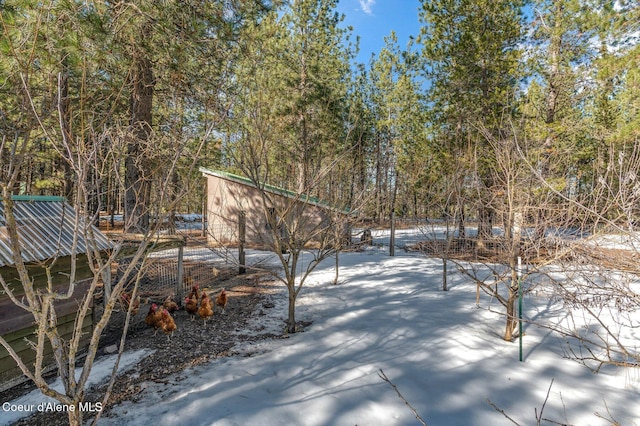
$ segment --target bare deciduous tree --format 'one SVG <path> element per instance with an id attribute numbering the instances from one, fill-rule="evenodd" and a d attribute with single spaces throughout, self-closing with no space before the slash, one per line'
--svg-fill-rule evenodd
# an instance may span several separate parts
<path id="1" fill-rule="evenodd" d="M 592 191 L 587 194 L 567 194 L 554 190 L 555 195 L 563 201 L 564 208 L 556 212 L 557 222 L 564 218 L 564 226 L 552 245 L 552 262 L 547 270 L 539 269 L 539 273 L 543 274 L 542 284 L 552 288 L 551 293 L 562 301 L 569 315 L 565 324 L 559 324 L 553 328 L 567 338 L 566 356 L 576 360 L 597 371 L 605 365 L 629 366 L 640 367 L 640 353 L 636 346 L 632 331 L 639 327 L 632 314 L 640 308 L 640 269 L 636 260 L 640 254 L 640 237 L 633 227 L 639 216 L 638 205 L 640 190 L 637 172 L 640 161 L 640 143 L 636 142 L 629 147 L 611 148 L 609 166 L 601 172 Z M 553 190 L 549 182 L 536 175 L 542 184 Z"/>
<path id="2" fill-rule="evenodd" d="M 146 137 L 134 152 L 126 150 L 137 130 L 128 120 L 117 114 L 122 101 L 121 90 L 97 92 L 93 62 L 74 61 L 74 89 L 69 89 L 69 80 L 61 74 L 59 63 L 44 63 L 39 41 L 52 23 L 45 18 L 56 15 L 47 7 L 24 14 L 25 25 L 20 27 L 13 16 L 2 11 L 0 21 L 3 31 L 3 48 L 10 53 L 3 61 L 2 76 L 8 83 L 3 89 L 7 95 L 0 102 L 0 125 L 2 136 L 0 148 L 0 191 L 3 215 L 17 280 L 0 276 L 0 290 L 20 310 L 29 313 L 35 325 L 34 335 L 29 338 L 35 361 L 27 361 L 1 336 L 0 341 L 24 375 L 45 394 L 68 406 L 69 424 L 78 425 L 83 423 L 82 406 L 88 381 L 97 355 L 101 337 L 116 307 L 120 306 L 121 296 L 125 290 L 135 299 L 140 275 L 144 269 L 147 253 L 167 212 L 174 211 L 188 189 L 169 191 L 177 167 L 193 170 L 205 139 L 211 135 L 211 125 L 200 132 L 202 139 L 175 138 L 175 134 L 146 128 Z M 61 254 L 31 265 L 24 260 L 22 240 L 24 231 L 13 213 L 13 196 L 26 187 L 24 180 L 30 175 L 31 159 L 37 154 L 35 141 L 50 146 L 59 161 L 72 177 L 75 185 L 69 200 L 75 209 L 68 260 L 69 266 L 63 275 L 53 273 L 53 266 L 61 262 Z M 117 198 L 116 188 L 140 188 L 143 182 L 149 185 L 148 196 L 137 193 L 135 210 L 141 215 L 154 218 L 154 222 L 141 235 L 128 267 L 114 283 L 108 279 L 111 264 L 120 254 L 125 236 L 116 236 L 108 246 L 97 235 L 95 226 L 104 198 Z M 89 269 L 88 278 L 84 278 L 71 333 L 65 332 L 58 327 L 58 305 L 79 295 L 79 270 L 85 266 Z M 132 164 L 144 164 L 145 173 L 133 180 L 125 179 L 122 158 L 124 154 Z M 94 307 L 95 299 L 104 303 L 88 337 L 82 323 Z M 52 363 L 55 367 L 65 389 L 57 392 L 45 379 L 46 370 Z M 133 304 L 129 304 L 129 310 L 123 331 L 118 359 L 122 353 Z M 105 399 L 106 403 L 119 364 L 117 360 Z M 33 276 L 37 273 L 46 276 L 45 282 L 35 285 Z M 52 359 L 45 357 L 46 347 L 52 347 Z M 105 188 L 113 192 L 104 197 Z M 45 46 L 56 52 L 52 43 Z M 68 99 L 73 96 L 74 101 L 70 106 Z M 63 44 L 62 50 L 71 48 Z"/>
<path id="3" fill-rule="evenodd" d="M 55 128 L 47 126 L 43 121 L 39 130 L 58 141 L 56 148 L 72 170 L 77 183 L 74 202 L 77 214 L 73 219 L 73 237 L 67 283 L 63 286 L 54 285 L 54 275 L 49 271 L 58 258 L 50 259 L 40 265 L 45 271 L 47 280 L 44 286 L 36 286 L 32 277 L 34 271 L 23 259 L 23 247 L 21 243 L 21 223 L 17 223 L 13 210 L 12 193 L 17 184 L 24 157 L 16 154 L 21 150 L 22 138 L 16 138 L 13 145 L 5 138 L 2 146 L 10 153 L 1 179 L 3 212 L 14 265 L 19 277 L 19 292 L 25 296 L 17 296 L 15 283 L 9 283 L 0 275 L 0 283 L 4 292 L 16 306 L 30 313 L 36 325 L 32 346 L 36 355 L 34 364 L 25 362 L 1 336 L 0 343 L 10 354 L 24 375 L 29 379 L 45 394 L 68 406 L 69 424 L 82 424 L 83 418 L 82 405 L 87 384 L 96 356 L 101 336 L 125 289 L 135 299 L 140 274 L 143 269 L 148 248 L 155 237 L 157 229 L 152 228 L 141 240 L 126 271 L 114 284 L 106 280 L 112 262 L 118 257 L 123 241 L 113 241 L 109 248 L 104 246 L 104 241 L 97 237 L 92 216 L 97 214 L 92 205 L 95 187 L 101 187 L 99 181 L 105 177 L 108 169 L 118 165 L 109 162 L 122 147 L 116 142 L 126 143 L 127 137 L 115 138 L 112 130 L 103 134 L 91 134 L 81 139 L 56 138 Z M 79 306 L 71 337 L 67 338 L 58 328 L 57 304 L 77 295 L 78 283 L 75 273 L 85 260 L 92 272 Z M 64 391 L 55 391 L 45 379 L 47 363 L 44 348 L 51 346 L 58 374 L 64 386 Z M 83 321 L 93 307 L 94 301 L 102 293 L 104 300 L 104 308 L 94 324 L 88 344 L 84 343 Z M 168 187 L 171 173 L 180 158 L 180 150 L 172 150 L 172 156 L 163 155 L 165 173 L 156 175 L 155 186 L 160 189 Z M 158 215 L 172 207 L 164 195 L 166 191 L 158 190 L 153 205 L 145 204 L 144 209 Z M 163 151 L 155 149 L 167 142 L 156 136 L 153 148 L 139 153 L 148 161 Z M 124 347 L 131 308 L 130 304 L 120 346 L 120 356 Z M 129 279 L 132 275 L 137 277 L 132 284 Z M 23 89 L 28 95 L 29 87 L 24 85 Z M 134 269 L 141 266 L 136 274 Z"/>
<path id="4" fill-rule="evenodd" d="M 257 199 L 252 203 L 258 206 L 259 211 L 251 213 L 264 215 L 267 223 L 266 229 L 252 229 L 253 233 L 261 236 L 262 244 L 277 256 L 283 268 L 283 276 L 275 276 L 284 283 L 288 291 L 288 305 L 287 332 L 293 333 L 298 330 L 295 313 L 296 301 L 309 274 L 324 260 L 338 255 L 340 250 L 349 244 L 350 226 L 350 213 L 348 207 L 338 207 L 327 204 L 309 195 L 326 181 L 329 175 L 336 170 L 337 162 L 332 162 L 317 175 L 308 177 L 309 186 L 300 191 L 292 192 L 270 186 L 267 181 L 268 171 L 262 168 L 260 159 L 265 160 L 248 140 L 243 145 L 241 151 L 236 151 L 236 163 L 258 191 Z"/>

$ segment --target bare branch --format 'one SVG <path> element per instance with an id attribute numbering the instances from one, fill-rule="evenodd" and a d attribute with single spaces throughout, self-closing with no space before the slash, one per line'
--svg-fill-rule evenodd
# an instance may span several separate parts
<path id="1" fill-rule="evenodd" d="M 400 399 L 402 399 L 412 412 L 416 418 L 423 426 L 427 426 L 427 424 L 412 406 L 401 393 L 395 384 L 391 382 L 382 369 L 380 369 L 378 375 L 381 379 L 390 385 L 396 392 Z"/>

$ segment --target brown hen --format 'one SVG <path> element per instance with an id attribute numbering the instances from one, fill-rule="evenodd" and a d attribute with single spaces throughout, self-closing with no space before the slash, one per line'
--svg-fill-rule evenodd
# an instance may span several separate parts
<path id="1" fill-rule="evenodd" d="M 206 320 L 214 314 L 212 301 L 206 292 L 203 291 L 199 309 L 198 310 L 198 316 L 204 320 L 204 325 L 206 325 Z"/>
<path id="2" fill-rule="evenodd" d="M 224 288 L 223 287 L 220 293 L 216 298 L 216 302 L 215 300 L 216 306 L 217 306 L 221 308 L 221 313 L 225 314 L 224 313 L 228 300 L 226 292 Z"/>
<path id="3" fill-rule="evenodd" d="M 168 310 L 163 308 L 161 313 L 161 317 L 159 323 L 159 328 L 165 333 L 170 341 L 170 338 L 173 333 L 177 328 L 177 327 L 173 318 L 170 314 Z"/>

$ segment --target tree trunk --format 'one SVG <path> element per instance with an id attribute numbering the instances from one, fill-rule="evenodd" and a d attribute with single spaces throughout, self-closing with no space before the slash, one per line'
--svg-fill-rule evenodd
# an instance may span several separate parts
<path id="1" fill-rule="evenodd" d="M 75 403 L 75 404 L 70 407 L 69 406 L 68 417 L 69 425 L 72 426 L 82 426 L 83 422 L 83 417 L 82 412 L 81 412 L 79 403 Z M 73 409 L 70 408 L 73 407 Z"/>
<path id="2" fill-rule="evenodd" d="M 517 262 L 512 258 L 511 265 L 511 285 L 508 286 L 508 296 L 506 306 L 506 326 L 504 340 L 509 341 L 513 341 L 515 331 L 517 326 L 518 318 L 516 304 L 519 294 L 519 283 L 516 266 Z"/>
<path id="3" fill-rule="evenodd" d="M 66 57 L 62 61 L 63 70 L 59 76 L 59 94 L 58 105 L 61 124 L 61 129 L 63 138 L 69 146 L 72 139 L 71 126 L 70 101 L 68 93 L 69 91 L 69 85 L 68 80 L 69 72 Z M 62 165 L 64 176 L 63 196 L 68 200 L 71 200 L 73 189 L 73 171 L 69 162 L 63 159 Z"/>
<path id="4" fill-rule="evenodd" d="M 458 202 L 460 203 L 459 207 L 458 222 L 458 238 L 463 241 L 466 237 L 465 224 L 465 220 L 464 205 L 462 202 Z"/>
<path id="5" fill-rule="evenodd" d="M 449 235 L 450 233 L 450 224 L 448 212 L 447 211 L 446 218 L 446 229 L 445 240 L 443 245 L 442 256 L 443 269 L 442 282 L 442 291 L 448 291 L 447 275 L 448 263 L 448 257 L 451 243 L 451 239 Z"/>
<path id="6" fill-rule="evenodd" d="M 295 333 L 296 331 L 295 306 L 296 302 L 295 285 L 295 277 L 288 284 L 289 295 L 288 300 L 288 309 L 287 332 L 289 333 Z"/>
<path id="7" fill-rule="evenodd" d="M 493 211 L 489 208 L 484 205 L 480 207 L 479 212 L 478 235 L 478 239 L 481 240 L 490 238 L 492 236 L 493 216 Z"/>
<path id="8" fill-rule="evenodd" d="M 517 290 L 510 287 L 509 290 L 509 294 L 507 302 L 506 313 L 507 317 L 506 322 L 506 326 L 504 338 L 505 341 L 512 341 L 514 337 L 513 333 L 516 329 L 517 321 L 516 302 L 517 298 Z"/>
<path id="9" fill-rule="evenodd" d="M 442 290 L 444 291 L 448 291 L 447 276 L 447 254 L 443 252 L 442 262 L 443 266 L 442 281 Z"/>
<path id="10" fill-rule="evenodd" d="M 375 150 L 376 154 L 376 163 L 375 192 L 374 198 L 375 200 L 375 204 L 374 221 L 381 221 L 383 217 L 382 213 L 382 157 L 380 143 L 380 136 L 376 134 L 375 138 L 376 142 L 376 146 Z"/>
<path id="11" fill-rule="evenodd" d="M 152 65 L 149 59 L 143 56 L 138 56 L 135 60 L 132 80 L 131 107 L 131 122 L 133 137 L 127 148 L 127 156 L 125 160 L 125 232 L 132 232 L 143 233 L 149 229 L 149 216 L 148 205 L 150 200 L 151 178 L 148 162 L 145 158 L 145 146 L 151 133 L 154 84 Z"/>

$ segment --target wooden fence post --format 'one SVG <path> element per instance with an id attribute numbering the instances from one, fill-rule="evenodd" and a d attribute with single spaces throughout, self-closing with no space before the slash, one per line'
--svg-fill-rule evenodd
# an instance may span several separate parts
<path id="1" fill-rule="evenodd" d="M 176 281 L 176 290 L 175 294 L 178 301 L 182 300 L 184 296 L 184 285 L 183 281 L 184 275 L 184 264 L 183 260 L 184 256 L 184 245 L 181 245 L 178 250 L 177 274 Z"/>
<path id="2" fill-rule="evenodd" d="M 246 240 L 246 215 L 244 211 L 240 211 L 238 224 L 239 226 L 238 232 L 239 238 L 239 274 L 243 274 L 246 272 L 245 263 L 245 252 L 244 247 Z"/>
<path id="3" fill-rule="evenodd" d="M 396 221 L 394 212 L 392 212 L 391 215 L 391 220 L 390 241 L 390 256 L 395 256 L 395 229 L 396 225 L 395 221 Z"/>

